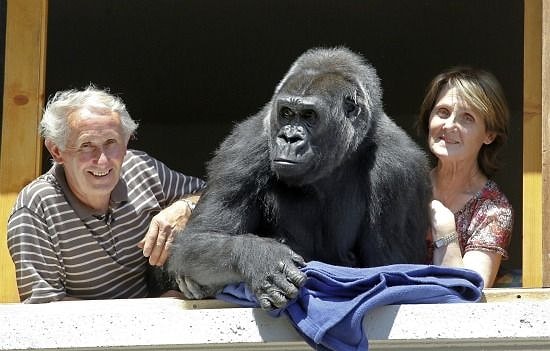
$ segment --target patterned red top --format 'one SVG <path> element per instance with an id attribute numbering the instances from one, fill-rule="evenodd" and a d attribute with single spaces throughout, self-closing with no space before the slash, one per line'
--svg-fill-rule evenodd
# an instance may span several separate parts
<path id="1" fill-rule="evenodd" d="M 484 187 L 469 200 L 462 209 L 455 213 L 455 218 L 457 230 L 462 256 L 466 252 L 474 250 L 479 250 L 498 253 L 502 255 L 504 260 L 508 258 L 508 248 L 511 239 L 513 224 L 513 210 L 511 205 L 505 195 L 500 190 L 494 181 L 488 180 Z"/>
<path id="2" fill-rule="evenodd" d="M 462 255 L 466 252 L 474 250 L 479 250 L 498 253 L 502 255 L 504 259 L 508 259 L 508 247 L 510 243 L 513 225 L 513 210 L 511 205 L 505 195 L 500 190 L 494 181 L 488 180 L 484 187 L 479 191 L 466 203 L 464 207 L 454 214 L 457 232 L 459 237 L 459 243 Z M 427 237 L 428 251 L 428 263 L 432 263 L 433 254 L 432 235 L 430 230 Z"/>

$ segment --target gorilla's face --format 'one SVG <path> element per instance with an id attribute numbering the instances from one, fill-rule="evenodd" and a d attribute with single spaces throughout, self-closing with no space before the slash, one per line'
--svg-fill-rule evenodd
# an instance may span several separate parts
<path id="1" fill-rule="evenodd" d="M 306 71 L 306 73 L 296 74 L 286 78 L 272 101 L 270 121 L 271 139 L 271 167 L 278 177 L 289 184 L 296 185 L 308 184 L 328 176 L 337 167 L 356 149 L 366 130 L 364 98 L 360 88 L 339 74 L 331 73 L 311 73 Z"/>

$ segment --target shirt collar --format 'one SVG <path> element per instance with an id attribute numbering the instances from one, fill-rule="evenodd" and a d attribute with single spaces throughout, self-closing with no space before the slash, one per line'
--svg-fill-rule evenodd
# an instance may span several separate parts
<path id="1" fill-rule="evenodd" d="M 66 180 L 64 169 L 64 167 L 60 164 L 55 163 L 49 172 L 54 176 L 58 183 L 67 200 L 70 205 L 81 219 L 89 217 L 93 215 L 103 215 L 103 213 L 98 213 L 93 209 L 81 202 L 72 192 Z M 114 189 L 111 193 L 110 202 L 113 208 L 117 208 L 122 203 L 128 201 L 128 190 L 127 185 L 124 179 L 120 178 Z"/>

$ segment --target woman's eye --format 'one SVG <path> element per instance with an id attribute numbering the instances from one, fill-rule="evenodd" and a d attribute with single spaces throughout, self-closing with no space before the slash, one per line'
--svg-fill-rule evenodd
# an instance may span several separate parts
<path id="1" fill-rule="evenodd" d="M 444 108 L 439 108 L 437 111 L 437 115 L 442 118 L 448 118 L 450 115 L 450 111 L 448 109 Z"/>
<path id="2" fill-rule="evenodd" d="M 473 122 L 475 121 L 475 117 L 472 115 L 467 113 L 464 115 L 464 119 L 469 122 Z"/>

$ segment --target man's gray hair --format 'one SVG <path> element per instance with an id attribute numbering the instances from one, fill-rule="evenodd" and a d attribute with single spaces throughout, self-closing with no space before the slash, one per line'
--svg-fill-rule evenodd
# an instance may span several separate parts
<path id="1" fill-rule="evenodd" d="M 97 109 L 101 111 L 114 112 L 118 113 L 120 117 L 124 137 L 128 139 L 134 134 L 139 124 L 131 118 L 122 99 L 109 93 L 108 90 L 102 90 L 90 85 L 83 90 L 77 90 L 73 89 L 64 91 L 59 91 L 48 101 L 39 127 L 39 131 L 42 137 L 51 140 L 61 149 L 65 149 L 68 136 L 68 116 L 73 112 L 82 108 L 88 108 Z"/>

